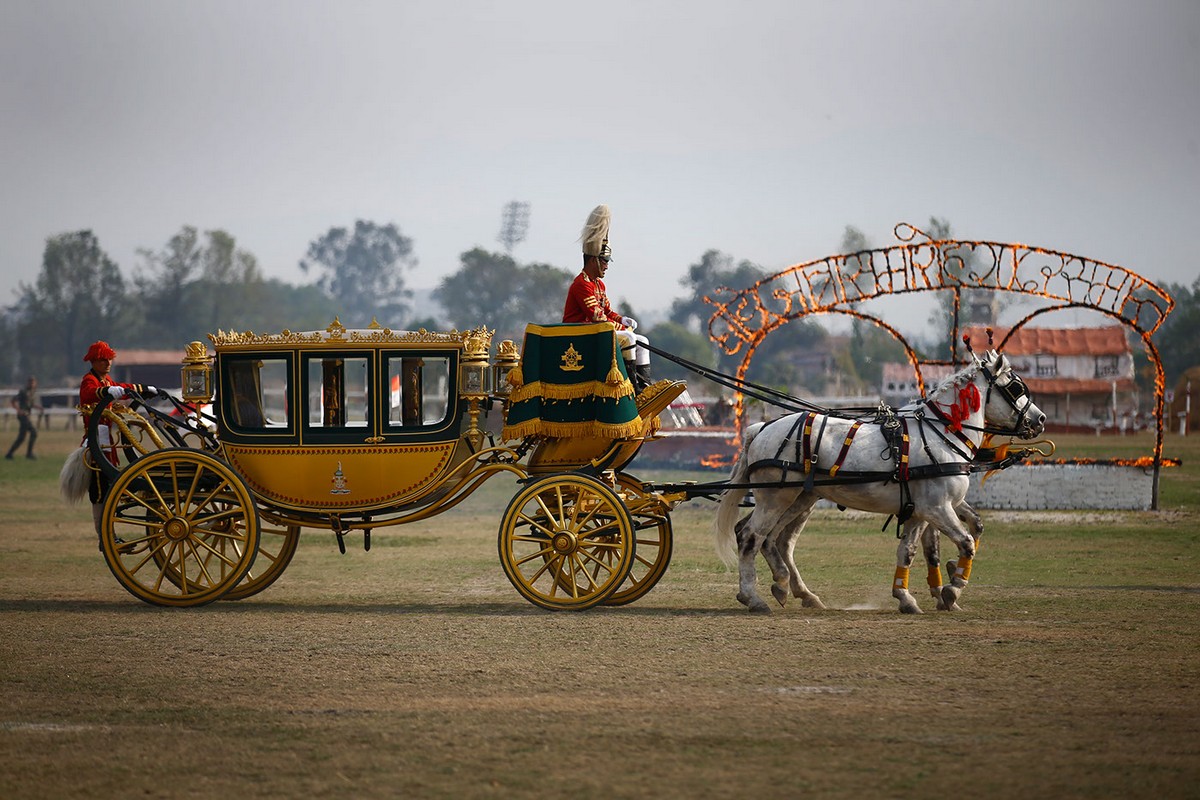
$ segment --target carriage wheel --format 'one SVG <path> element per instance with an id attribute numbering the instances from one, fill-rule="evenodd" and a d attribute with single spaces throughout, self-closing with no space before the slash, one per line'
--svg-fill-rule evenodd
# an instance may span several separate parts
<path id="1" fill-rule="evenodd" d="M 260 525 L 260 537 L 257 557 L 253 565 L 241 582 L 221 597 L 222 600 L 241 600 L 259 593 L 275 582 L 283 573 L 291 561 L 297 549 L 300 537 L 300 528 L 296 526 L 280 526 L 273 524 Z"/>
<path id="2" fill-rule="evenodd" d="M 584 474 L 551 475 L 531 482 L 512 499 L 502 519 L 499 536 L 499 553 L 502 566 L 510 581 L 522 596 L 536 605 L 551 610 L 582 610 L 603 602 L 625 581 L 634 560 L 635 534 L 632 519 L 620 497 L 604 483 Z"/>
<path id="3" fill-rule="evenodd" d="M 258 554 L 251 569 L 235 587 L 221 596 L 220 600 L 241 600 L 252 596 L 264 590 L 279 578 L 290 563 L 298 547 L 300 531 L 299 526 L 281 526 L 273 524 L 263 524 L 260 518 Z M 227 536 L 220 530 L 200 534 L 207 547 L 204 561 L 206 566 L 228 556 L 239 557 L 241 541 Z M 184 580 L 175 564 L 169 562 L 164 552 L 160 550 L 152 554 L 156 564 L 164 571 L 165 577 L 177 587 L 184 586 Z M 195 592 L 204 588 L 198 581 L 188 581 L 190 591 Z"/>
<path id="4" fill-rule="evenodd" d="M 259 546 L 259 523 L 253 499 L 241 479 L 229 466 L 208 454 L 188 449 L 172 449 L 153 452 L 127 467 L 115 480 L 105 504 L 101 528 L 101 544 L 107 564 L 120 584 L 130 593 L 149 604 L 169 606 L 195 606 L 212 602 L 233 588 L 252 566 Z"/>
<path id="5" fill-rule="evenodd" d="M 640 598 L 652 589 L 667 570 L 672 555 L 673 541 L 672 526 L 668 511 L 659 499 L 643 489 L 641 481 L 625 473 L 618 473 L 617 481 L 624 496 L 626 505 L 634 521 L 636 530 L 636 542 L 635 557 L 629 575 L 617 591 L 604 600 L 604 604 L 613 606 L 628 604 Z"/>

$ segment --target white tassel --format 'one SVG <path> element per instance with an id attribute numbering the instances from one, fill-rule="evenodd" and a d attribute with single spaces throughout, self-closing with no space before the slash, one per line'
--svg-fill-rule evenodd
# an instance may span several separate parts
<path id="1" fill-rule="evenodd" d="M 81 446 L 72 451 L 65 460 L 59 476 L 60 490 L 62 496 L 66 502 L 73 505 L 78 503 L 87 495 L 91 477 L 91 470 L 85 460 L 87 446 Z"/>

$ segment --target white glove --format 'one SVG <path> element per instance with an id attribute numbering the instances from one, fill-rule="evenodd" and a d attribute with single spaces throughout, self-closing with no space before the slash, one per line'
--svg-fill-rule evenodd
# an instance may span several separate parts
<path id="1" fill-rule="evenodd" d="M 120 400 L 126 395 L 126 391 L 123 387 L 117 386 L 108 386 L 106 390 L 107 395 L 114 400 Z"/>
<path id="2" fill-rule="evenodd" d="M 165 398 L 167 393 L 163 390 L 151 385 L 145 385 L 145 389 L 146 397 L 160 397 Z"/>
<path id="3" fill-rule="evenodd" d="M 621 319 L 621 323 L 627 328 L 632 331 L 636 329 L 638 324 L 636 320 L 630 317 L 623 316 Z"/>

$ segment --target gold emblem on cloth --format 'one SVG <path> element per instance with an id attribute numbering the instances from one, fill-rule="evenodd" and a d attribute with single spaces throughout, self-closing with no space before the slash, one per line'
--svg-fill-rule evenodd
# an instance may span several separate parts
<path id="1" fill-rule="evenodd" d="M 569 372 L 581 371 L 584 367 L 582 362 L 583 358 L 575 349 L 572 341 L 561 359 L 562 363 L 561 370 Z"/>

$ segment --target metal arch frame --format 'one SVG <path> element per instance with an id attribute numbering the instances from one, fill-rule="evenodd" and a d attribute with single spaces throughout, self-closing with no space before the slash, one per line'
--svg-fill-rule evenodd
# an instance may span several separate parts
<path id="1" fill-rule="evenodd" d="M 893 227 L 899 245 L 832 256 L 798 264 L 737 291 L 723 286 L 703 299 L 715 309 L 708 322 L 709 338 L 729 356 L 746 349 L 735 375 L 744 380 L 758 347 L 768 334 L 792 321 L 812 315 L 838 313 L 867 321 L 889 332 L 903 347 L 924 394 L 923 365 L 959 364 L 960 306 L 963 290 L 1024 294 L 1057 302 L 1032 312 L 1013 326 L 997 349 L 1001 349 L 1014 332 L 1042 314 L 1072 308 L 1093 309 L 1138 332 L 1155 368 L 1155 440 L 1152 509 L 1157 509 L 1164 429 L 1165 377 L 1159 353 L 1151 338 L 1174 307 L 1174 301 L 1163 289 L 1126 268 L 1065 252 L 1021 244 L 977 240 L 935 239 L 914 226 L 903 222 Z M 952 331 L 949 361 L 922 359 L 898 330 L 876 317 L 855 309 L 857 303 L 878 298 L 928 291 L 953 292 Z M 740 439 L 744 409 L 741 393 L 736 393 L 734 403 L 736 425 Z M 982 270 L 972 269 L 965 251 L 972 257 L 984 255 Z"/>

